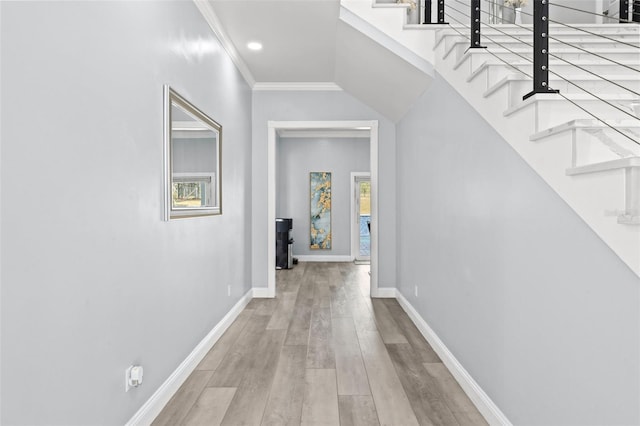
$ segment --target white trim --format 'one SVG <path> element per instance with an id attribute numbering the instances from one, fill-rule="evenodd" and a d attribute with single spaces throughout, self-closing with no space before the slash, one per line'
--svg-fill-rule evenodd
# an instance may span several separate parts
<path id="1" fill-rule="evenodd" d="M 378 169 L 379 165 L 378 158 L 378 126 L 377 120 L 371 129 L 370 148 L 370 168 L 371 190 L 371 201 L 370 245 L 370 272 L 371 276 L 370 295 L 373 297 L 378 297 L 378 272 L 379 268 L 378 249 L 379 222 L 378 193 L 379 188 L 378 181 Z"/>
<path id="2" fill-rule="evenodd" d="M 299 261 L 304 262 L 349 262 L 354 261 L 352 257 L 348 255 L 294 255 Z"/>
<path id="3" fill-rule="evenodd" d="M 253 90 L 256 91 L 341 91 L 344 89 L 332 82 L 261 82 L 253 84 Z"/>
<path id="4" fill-rule="evenodd" d="M 370 293 L 374 298 L 378 291 L 378 248 L 377 243 L 378 225 L 378 120 L 368 121 L 268 121 L 267 160 L 267 224 L 275 224 L 276 208 L 275 156 L 276 148 L 277 132 L 282 129 L 291 130 L 318 129 L 357 129 L 368 128 L 370 132 L 370 157 L 371 191 L 371 267 Z M 275 296 L 276 273 L 275 264 L 275 226 L 267 226 L 267 270 L 263 272 L 267 277 L 267 287 L 271 298 Z"/>
<path id="5" fill-rule="evenodd" d="M 375 8 L 396 8 L 400 9 L 401 8 L 408 9 L 411 5 L 407 3 L 376 3 L 375 1 L 372 7 Z"/>
<path id="6" fill-rule="evenodd" d="M 270 289 L 266 287 L 255 287 L 251 290 L 253 290 L 253 297 L 256 298 L 274 298 L 275 296 L 275 290 Z"/>
<path id="7" fill-rule="evenodd" d="M 359 224 L 355 226 L 355 215 L 359 212 L 355 212 L 357 208 L 355 179 L 358 177 L 367 177 L 370 181 L 371 172 L 351 172 L 350 177 L 350 243 L 351 251 L 350 251 L 352 259 L 357 260 L 365 260 L 369 261 L 371 259 L 356 259 L 360 249 L 359 244 L 360 237 L 359 230 Z"/>
<path id="8" fill-rule="evenodd" d="M 281 138 L 363 138 L 370 139 L 370 133 L 369 129 L 355 129 L 333 130 L 329 129 L 321 130 L 312 129 L 310 130 L 282 130 L 278 131 L 278 136 Z"/>
<path id="9" fill-rule="evenodd" d="M 253 291 L 251 289 L 240 299 L 222 319 L 204 338 L 185 359 L 143 405 L 126 424 L 125 426 L 131 426 L 150 425 L 176 392 L 223 334 L 248 304 L 252 298 Z"/>
<path id="10" fill-rule="evenodd" d="M 196 6 L 201 13 L 215 35 L 219 40 L 233 62 L 236 66 L 246 82 L 250 87 L 254 87 L 256 83 L 255 79 L 244 61 L 239 54 L 231 39 L 227 34 L 208 0 L 193 0 Z"/>
<path id="11" fill-rule="evenodd" d="M 397 296 L 397 289 L 394 287 L 379 287 L 375 295 L 372 294 L 371 297 L 376 298 L 396 298 Z"/>
<path id="12" fill-rule="evenodd" d="M 401 306 L 437 354 L 471 400 L 490 425 L 496 425 L 511 426 L 511 422 L 507 418 L 456 358 L 437 335 L 415 309 L 401 293 L 397 290 L 396 297 Z"/>
<path id="13" fill-rule="evenodd" d="M 275 194 L 276 190 L 276 136 L 277 128 L 272 126 L 272 122 L 268 122 L 267 168 L 267 257 L 267 287 L 270 293 L 275 296 L 276 288 L 275 245 L 276 247 L 275 232 L 276 202 Z"/>

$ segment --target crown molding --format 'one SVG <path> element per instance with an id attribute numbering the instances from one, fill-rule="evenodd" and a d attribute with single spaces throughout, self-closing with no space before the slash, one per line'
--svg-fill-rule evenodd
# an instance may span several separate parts
<path id="1" fill-rule="evenodd" d="M 236 48 L 224 30 L 220 21 L 208 0 L 193 0 L 196 6 L 203 16 L 213 32 L 219 40 L 230 57 L 249 86 L 253 88 L 256 83 L 254 78 L 248 67 L 239 54 Z"/>
<path id="2" fill-rule="evenodd" d="M 342 91 L 342 88 L 333 82 L 261 82 L 253 84 L 253 90 L 256 91 Z"/>

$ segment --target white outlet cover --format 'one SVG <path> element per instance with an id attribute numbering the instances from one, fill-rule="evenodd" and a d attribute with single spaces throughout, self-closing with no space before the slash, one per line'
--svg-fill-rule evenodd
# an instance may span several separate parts
<path id="1" fill-rule="evenodd" d="M 132 388 L 140 386 L 142 384 L 143 374 L 143 370 L 141 366 L 130 365 L 125 371 L 125 392 L 127 392 Z"/>

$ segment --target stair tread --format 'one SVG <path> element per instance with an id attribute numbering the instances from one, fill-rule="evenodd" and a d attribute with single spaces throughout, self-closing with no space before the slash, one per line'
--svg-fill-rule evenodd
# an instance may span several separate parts
<path id="1" fill-rule="evenodd" d="M 634 156 L 635 157 L 630 157 L 613 160 L 585 165 L 568 168 L 566 170 L 566 175 L 573 176 L 583 174 L 628 168 L 640 168 L 640 157 Z"/>
<path id="2" fill-rule="evenodd" d="M 431 24 L 405 24 L 403 25 L 403 29 L 408 30 L 441 30 L 449 27 L 449 24 L 429 23 Z"/>
<path id="3" fill-rule="evenodd" d="M 412 6 L 408 3 L 395 3 L 397 2 L 382 3 L 374 2 L 372 6 L 374 8 L 404 8 L 406 9 L 411 7 Z"/>

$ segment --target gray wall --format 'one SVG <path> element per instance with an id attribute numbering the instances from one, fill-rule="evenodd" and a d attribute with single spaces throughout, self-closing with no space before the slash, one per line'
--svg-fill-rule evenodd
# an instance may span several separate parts
<path id="1" fill-rule="evenodd" d="M 369 172 L 370 156 L 369 139 L 355 138 L 281 138 L 278 142 L 278 160 L 276 200 L 276 217 L 293 217 L 293 237 L 295 241 L 293 248 L 295 255 L 339 255 L 346 256 L 350 255 L 350 234 L 351 172 Z M 313 171 L 332 171 L 332 250 L 309 250 L 310 232 L 310 191 L 309 174 Z"/>
<path id="2" fill-rule="evenodd" d="M 398 288 L 514 425 L 640 425 L 640 280 L 469 105 L 439 77 L 398 126 Z M 414 297 L 414 286 L 418 287 L 418 298 Z"/>
<path id="3" fill-rule="evenodd" d="M 176 173 L 192 173 L 215 172 L 217 168 L 216 138 L 183 138 L 177 139 L 174 137 L 172 144 L 172 151 L 173 171 Z"/>
<path id="4" fill-rule="evenodd" d="M 253 95 L 253 122 L 252 193 L 252 278 L 254 287 L 267 287 L 267 226 L 274 226 L 267 223 L 267 126 L 269 120 L 281 121 L 336 120 L 379 120 L 379 287 L 395 287 L 396 263 L 395 259 L 396 247 L 396 178 L 395 125 L 391 122 L 345 92 L 339 91 L 308 91 L 302 92 L 280 91 L 255 91 Z"/>
<path id="5" fill-rule="evenodd" d="M 124 425 L 250 287 L 250 220 L 251 92 L 192 2 L 1 2 L 2 108 L 1 207 L 2 425 Z M 168 83 L 224 126 L 223 216 L 162 221 L 163 104 L 162 85 Z M 144 385 L 125 394 L 124 371 L 133 362 L 145 366 Z M 232 285 L 232 296 L 227 298 L 227 285 Z"/>

